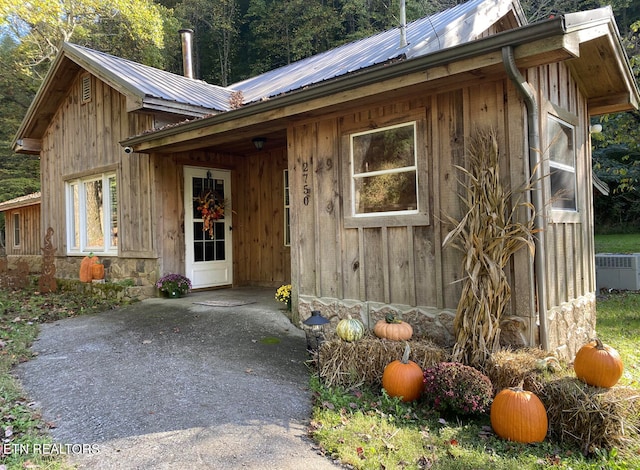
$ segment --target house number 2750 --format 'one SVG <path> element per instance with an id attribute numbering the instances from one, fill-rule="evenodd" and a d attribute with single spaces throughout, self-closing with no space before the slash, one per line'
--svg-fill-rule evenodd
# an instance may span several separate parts
<path id="1" fill-rule="evenodd" d="M 303 202 L 305 206 L 309 205 L 311 194 L 311 188 L 308 182 L 309 172 L 309 162 L 303 162 L 302 165 L 303 192 Z"/>

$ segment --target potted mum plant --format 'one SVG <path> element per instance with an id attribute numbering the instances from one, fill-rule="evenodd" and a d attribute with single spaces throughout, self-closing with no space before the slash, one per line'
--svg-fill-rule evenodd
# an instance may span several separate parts
<path id="1" fill-rule="evenodd" d="M 291 311 L 291 291 L 292 287 L 289 283 L 289 285 L 283 285 L 278 288 L 275 295 L 275 299 L 286 304 L 287 306 L 287 311 Z"/>
<path id="2" fill-rule="evenodd" d="M 192 285 L 190 279 L 180 274 L 173 273 L 169 273 L 160 278 L 155 285 L 166 297 L 173 298 L 183 297 L 192 290 Z"/>

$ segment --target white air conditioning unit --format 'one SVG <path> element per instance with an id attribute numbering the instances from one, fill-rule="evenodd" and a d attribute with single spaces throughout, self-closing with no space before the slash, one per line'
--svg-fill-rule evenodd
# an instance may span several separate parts
<path id="1" fill-rule="evenodd" d="M 596 286 L 598 291 L 604 288 L 608 289 L 631 290 L 640 290 L 640 253 L 632 254 L 598 254 L 595 256 L 596 274 Z"/>

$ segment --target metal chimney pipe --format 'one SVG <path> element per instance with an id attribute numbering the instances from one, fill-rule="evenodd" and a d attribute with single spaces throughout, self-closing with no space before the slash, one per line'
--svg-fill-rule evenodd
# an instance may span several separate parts
<path id="1" fill-rule="evenodd" d="M 183 73 L 185 77 L 189 78 L 193 78 L 192 46 L 192 42 L 193 30 L 189 29 L 183 29 L 179 31 L 181 38 L 182 49 L 183 63 Z"/>
<path id="2" fill-rule="evenodd" d="M 403 48 L 407 46 L 406 31 L 406 0 L 400 0 L 400 43 L 399 48 Z"/>

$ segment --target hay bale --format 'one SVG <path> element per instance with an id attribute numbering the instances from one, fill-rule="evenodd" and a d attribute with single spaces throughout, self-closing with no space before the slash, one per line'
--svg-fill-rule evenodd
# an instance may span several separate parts
<path id="1" fill-rule="evenodd" d="M 334 339 L 323 343 L 320 349 L 319 374 L 326 386 L 356 387 L 364 384 L 374 387 L 381 387 L 382 374 L 386 365 L 394 360 L 401 358 L 405 345 L 405 341 L 395 341 L 383 340 L 368 334 L 361 340 L 350 343 L 338 339 Z M 409 340 L 411 350 L 410 359 L 424 369 L 440 362 L 448 360 L 449 352 L 427 340 Z"/>
<path id="2" fill-rule="evenodd" d="M 501 389 L 519 386 L 522 382 L 522 388 L 539 395 L 551 375 L 555 377 L 565 375 L 567 372 L 556 358 L 552 356 L 547 352 L 540 349 L 525 349 L 515 350 L 504 350 L 493 353 L 486 362 L 483 371 L 490 379 L 494 388 L 494 393 L 498 393 Z"/>
<path id="3" fill-rule="evenodd" d="M 589 386 L 573 377 L 564 377 L 545 384 L 540 396 L 547 410 L 552 438 L 562 442 L 568 442 L 581 447 L 584 454 L 591 454 L 596 449 L 624 448 L 640 438 L 640 390 L 618 386 L 608 389 Z"/>
<path id="4" fill-rule="evenodd" d="M 500 351 L 493 354 L 486 363 L 484 372 L 492 381 L 495 393 L 505 388 L 518 386 L 523 381 L 523 388 L 536 394 L 543 402 L 548 413 L 550 435 L 554 440 L 578 446 L 587 455 L 598 449 L 624 448 L 640 439 L 640 391 L 630 388 L 617 386 L 610 389 L 588 386 L 576 378 L 572 369 L 561 364 L 546 352 L 539 349 L 523 349 L 514 351 Z"/>

